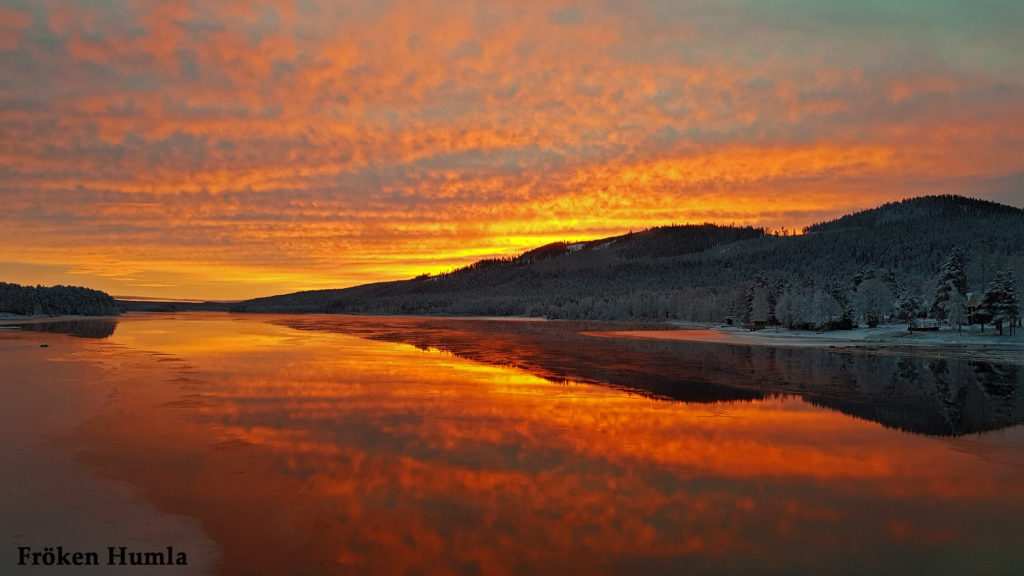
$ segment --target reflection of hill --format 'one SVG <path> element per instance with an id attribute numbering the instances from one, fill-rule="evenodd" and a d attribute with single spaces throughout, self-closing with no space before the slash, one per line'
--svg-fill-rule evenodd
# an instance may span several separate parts
<path id="1" fill-rule="evenodd" d="M 805 349 L 756 347 L 665 341 L 623 340 L 585 336 L 579 332 L 623 328 L 622 324 L 496 321 L 351 317 L 320 317 L 291 317 L 280 321 L 291 328 L 339 332 L 360 337 L 443 350 L 475 361 L 516 367 L 553 381 L 571 380 L 610 385 L 643 394 L 687 402 L 709 402 L 759 399 L 773 394 L 793 394 L 811 403 L 902 430 L 933 435 L 958 435 L 1002 428 L 1024 422 L 1024 375 L 1018 367 L 964 361 L 839 353 Z"/>
<path id="2" fill-rule="evenodd" d="M 755 382 L 748 386 L 736 386 L 726 381 L 717 381 L 700 376 L 706 369 L 697 362 L 688 363 L 656 351 L 665 345 L 660 342 L 631 341 L 629 347 L 620 347 L 618 341 L 583 336 L 580 332 L 623 327 L 623 325 L 597 322 L 533 322 L 436 319 L 389 319 L 362 317 L 340 317 L 336 320 L 318 318 L 290 317 L 284 323 L 291 328 L 328 330 L 376 340 L 410 344 L 425 349 L 438 349 L 475 361 L 518 368 L 555 382 L 572 381 L 611 385 L 646 395 L 675 399 L 682 390 L 688 402 L 710 402 L 759 399 L 763 397 Z M 638 354 L 645 358 L 637 363 Z"/>
<path id="3" fill-rule="evenodd" d="M 85 320 L 77 320 L 36 322 L 14 325 L 22 330 L 40 332 L 66 334 L 77 337 L 86 338 L 107 338 L 113 334 L 117 325 L 117 320 L 99 319 L 89 319 Z"/>

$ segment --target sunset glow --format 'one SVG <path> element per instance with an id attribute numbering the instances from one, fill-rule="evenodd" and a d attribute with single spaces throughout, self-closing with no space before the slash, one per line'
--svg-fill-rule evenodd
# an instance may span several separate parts
<path id="1" fill-rule="evenodd" d="M 659 225 L 710 222 L 794 229 L 880 203 L 925 194 L 956 193 L 1024 207 L 1024 49 L 1020 37 L 1024 6 L 1019 2 L 828 2 L 797 0 L 520 2 L 511 0 L 453 1 L 290 0 L 194 2 L 135 0 L 92 2 L 0 0 L 0 282 L 85 285 L 119 295 L 165 298 L 238 299 L 306 289 L 341 287 L 441 272 L 484 258 L 513 255 L 548 242 L 596 238 Z"/>

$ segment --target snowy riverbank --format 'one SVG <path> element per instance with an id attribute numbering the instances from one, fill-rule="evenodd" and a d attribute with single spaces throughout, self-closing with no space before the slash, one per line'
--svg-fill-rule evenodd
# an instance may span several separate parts
<path id="1" fill-rule="evenodd" d="M 955 357 L 986 362 L 1024 364 L 1024 330 L 1018 330 L 1013 336 L 1000 334 L 990 327 L 983 332 L 978 329 L 959 331 L 947 328 L 937 331 L 909 332 L 904 324 L 850 330 L 823 332 L 797 331 L 780 328 L 772 328 L 756 331 L 726 326 L 699 328 L 688 326 L 676 330 L 654 331 L 616 331 L 587 333 L 592 336 L 620 338 L 685 341 L 754 346 L 815 348 L 849 352 L 936 357 Z"/>

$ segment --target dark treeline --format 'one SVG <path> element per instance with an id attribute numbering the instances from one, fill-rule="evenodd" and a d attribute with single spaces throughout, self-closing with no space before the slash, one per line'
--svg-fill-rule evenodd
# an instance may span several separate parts
<path id="1" fill-rule="evenodd" d="M 118 315 L 120 311 L 114 299 L 104 292 L 82 287 L 61 285 L 50 287 L 38 286 L 32 287 L 0 282 L 0 313 L 31 316 L 89 315 L 91 316 Z"/>
<path id="2" fill-rule="evenodd" d="M 989 202 L 955 196 L 933 196 L 902 201 L 808 227 L 801 236 L 776 236 L 758 228 L 709 225 L 662 227 L 600 240 L 551 244 L 512 258 L 490 259 L 451 272 L 401 281 L 370 284 L 345 289 L 309 291 L 245 301 L 230 307 L 236 312 L 313 312 L 373 314 L 524 316 L 573 319 L 721 321 L 729 316 L 743 322 L 777 323 L 792 327 L 837 326 L 925 316 L 934 298 L 937 274 L 955 249 L 962 250 L 967 291 L 980 295 L 1000 271 L 1021 277 L 1024 267 L 1024 210 Z"/>
<path id="3" fill-rule="evenodd" d="M 219 311 L 223 312 L 228 310 L 232 303 L 209 301 L 200 302 L 188 301 L 157 301 L 135 300 L 117 300 L 117 305 L 122 312 L 180 312 L 197 311 L 214 312 Z"/>

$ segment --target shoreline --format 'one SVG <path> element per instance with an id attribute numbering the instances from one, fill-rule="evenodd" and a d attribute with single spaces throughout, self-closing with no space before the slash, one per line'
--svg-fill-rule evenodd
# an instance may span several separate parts
<path id="1" fill-rule="evenodd" d="M 25 324 L 32 324 L 54 322 L 85 321 L 92 320 L 116 320 L 127 316 L 122 314 L 117 316 L 111 315 L 72 315 L 50 316 L 18 316 L 14 315 L 8 316 L 0 316 L 0 327 L 7 326 Z"/>
<path id="2" fill-rule="evenodd" d="M 112 569 L 106 565 L 108 547 L 125 547 L 130 551 L 164 551 L 167 545 L 187 554 L 189 574 L 215 574 L 220 558 L 220 545 L 211 539 L 198 519 L 162 510 L 150 503 L 138 486 L 107 476 L 87 463 L 87 456 L 98 448 L 85 439 L 84 431 L 97 424 L 118 418 L 120 414 L 160 402 L 168 389 L 151 388 L 141 392 L 122 372 L 105 366 L 119 356 L 119 350 L 62 334 L 19 331 L 6 334 L 0 330 L 0 359 L 16 355 L 19 361 L 4 362 L 5 376 L 0 387 L 0 488 L 0 525 L 7 548 L 15 553 L 23 546 L 35 551 L 62 546 L 65 551 L 98 554 L 100 565 L 74 567 L 75 574 L 107 574 Z M 60 567 L 32 566 L 28 571 L 41 574 L 65 573 Z"/>
<path id="3" fill-rule="evenodd" d="M 1024 365 L 1024 329 L 1018 329 L 1014 335 L 999 335 L 993 327 L 986 331 L 968 330 L 959 333 L 953 330 L 909 332 L 903 324 L 889 324 L 876 327 L 822 332 L 802 331 L 771 327 L 756 331 L 714 323 L 675 321 L 556 319 L 516 316 L 453 316 L 299 313 L 237 313 L 205 311 L 159 312 L 135 311 L 116 316 L 58 316 L 54 317 L 0 316 L 0 333 L 18 325 L 101 320 L 114 322 L 153 315 L 206 314 L 265 317 L 286 316 L 304 317 L 315 316 L 366 318 L 442 320 L 497 322 L 568 322 L 646 325 L 658 328 L 635 330 L 586 331 L 581 333 L 592 337 L 671 341 L 785 348 L 806 348 L 837 352 L 943 358 L 947 356 L 995 363 Z"/>
<path id="4" fill-rule="evenodd" d="M 594 332 L 584 332 L 587 336 L 641 340 L 660 340 L 745 346 L 816 349 L 833 352 L 942 358 L 951 357 L 995 363 L 1024 365 L 1024 329 L 1011 336 L 999 336 L 994 329 L 983 334 L 979 331 L 959 333 L 951 330 L 934 332 L 909 332 L 901 325 L 885 325 L 874 328 L 864 328 L 847 331 L 803 332 L 771 328 L 755 331 L 734 327 L 717 326 L 704 328 L 686 325 L 672 330 L 637 330 Z"/>

